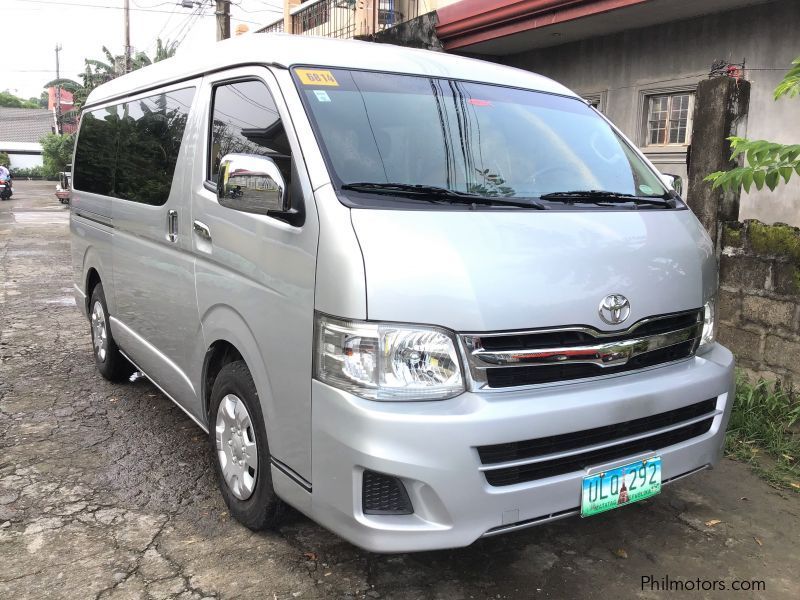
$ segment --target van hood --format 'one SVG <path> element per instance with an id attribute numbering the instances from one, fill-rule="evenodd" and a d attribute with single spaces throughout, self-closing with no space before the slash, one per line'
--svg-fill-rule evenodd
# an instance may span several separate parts
<path id="1" fill-rule="evenodd" d="M 365 266 L 368 319 L 433 324 L 464 332 L 476 332 L 582 325 L 608 331 L 626 329 L 641 318 L 702 307 L 716 287 L 716 263 L 710 238 L 690 210 L 504 211 L 467 210 L 463 211 L 352 209 L 351 219 L 362 250 Z M 607 294 L 622 294 L 630 301 L 631 315 L 619 326 L 609 326 L 599 318 L 599 305 Z"/>

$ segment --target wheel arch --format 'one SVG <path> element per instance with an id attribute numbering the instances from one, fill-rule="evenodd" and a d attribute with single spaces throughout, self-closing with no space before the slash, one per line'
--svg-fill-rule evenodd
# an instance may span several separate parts
<path id="1" fill-rule="evenodd" d="M 83 254 L 82 263 L 82 272 L 83 274 L 81 282 L 84 287 L 85 298 L 84 315 L 89 316 L 89 306 L 93 290 L 99 282 L 104 284 L 104 290 L 109 311 L 113 314 L 115 310 L 113 287 L 110 275 L 110 271 L 105 268 L 104 254 L 92 246 L 88 246 Z"/>
<path id="2" fill-rule="evenodd" d="M 200 382 L 200 395 L 203 416 L 208 423 L 210 397 L 216 376 L 225 364 L 239 359 L 243 360 L 248 368 L 255 383 L 268 437 L 272 443 L 272 425 L 275 421 L 274 407 L 269 379 L 263 355 L 254 335 L 242 316 L 228 305 L 217 305 L 208 309 L 201 319 L 205 340 L 212 340 L 206 346 Z"/>
<path id="3" fill-rule="evenodd" d="M 89 313 L 90 306 L 89 305 L 95 287 L 102 282 L 101 278 L 98 271 L 95 267 L 90 267 L 87 272 L 85 277 L 86 305 L 86 312 Z"/>
<path id="4" fill-rule="evenodd" d="M 211 393 L 215 380 L 224 366 L 238 360 L 244 360 L 240 352 L 234 344 L 224 339 L 218 339 L 211 344 L 206 351 L 203 367 L 201 386 L 201 396 L 203 413 L 208 421 Z M 246 365 L 248 361 L 244 361 Z"/>

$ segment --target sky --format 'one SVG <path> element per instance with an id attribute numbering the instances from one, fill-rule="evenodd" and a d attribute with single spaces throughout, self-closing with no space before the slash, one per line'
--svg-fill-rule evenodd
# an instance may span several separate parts
<path id="1" fill-rule="evenodd" d="M 8 90 L 24 98 L 39 97 L 45 83 L 55 78 L 55 45 L 60 44 L 61 76 L 81 81 L 78 76 L 84 69 L 84 57 L 105 60 L 102 49 L 104 45 L 115 55 L 122 54 L 124 45 L 123 0 L 0 0 L 0 18 L 3 24 L 0 36 L 0 91 Z M 143 51 L 152 57 L 158 36 L 163 40 L 181 40 L 177 54 L 190 53 L 215 42 L 216 35 L 213 0 L 195 0 L 195 9 L 183 8 L 180 0 L 129 0 L 131 45 L 134 51 Z M 233 35 L 238 24 L 245 23 L 252 31 L 279 18 L 282 14 L 283 0 L 231 0 L 231 30 Z"/>

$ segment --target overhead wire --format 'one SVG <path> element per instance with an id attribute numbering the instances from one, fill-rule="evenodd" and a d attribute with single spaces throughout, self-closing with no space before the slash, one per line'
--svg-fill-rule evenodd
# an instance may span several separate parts
<path id="1" fill-rule="evenodd" d="M 120 10 L 125 10 L 123 6 L 114 6 L 79 2 L 68 2 L 64 0 L 11 0 L 15 2 L 44 5 L 53 5 L 66 6 L 76 8 L 90 8 L 97 9 Z M 153 8 L 143 8 L 133 7 L 128 9 L 132 11 L 170 14 L 171 11 Z"/>

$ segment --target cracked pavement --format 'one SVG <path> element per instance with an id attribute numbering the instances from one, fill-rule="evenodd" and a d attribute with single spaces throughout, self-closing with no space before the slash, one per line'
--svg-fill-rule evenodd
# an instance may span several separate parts
<path id="1" fill-rule="evenodd" d="M 797 598 L 800 553 L 800 494 L 774 490 L 740 464 L 726 460 L 716 469 L 675 483 L 651 500 L 585 520 L 574 518 L 476 542 L 470 548 L 402 555 L 376 555 L 357 549 L 287 507 L 277 531 L 254 533 L 232 521 L 216 488 L 203 432 L 145 379 L 132 384 L 113 384 L 103 380 L 94 368 L 88 324 L 73 305 L 67 209 L 56 202 L 53 183 L 17 182 L 12 200 L 0 203 L 0 598 L 269 598 L 277 600 L 299 598 L 543 598 L 672 597 L 676 594 L 641 588 L 642 576 L 689 580 L 764 580 L 764 592 L 692 592 L 686 597 Z"/>

